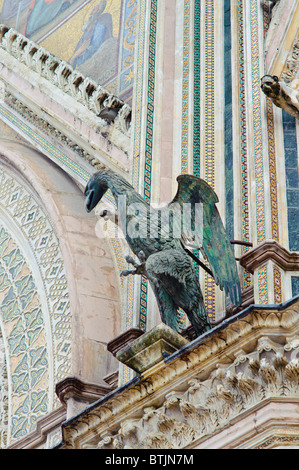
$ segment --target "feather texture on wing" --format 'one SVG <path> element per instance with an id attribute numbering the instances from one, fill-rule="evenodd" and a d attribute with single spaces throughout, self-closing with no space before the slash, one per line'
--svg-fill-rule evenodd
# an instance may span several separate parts
<path id="1" fill-rule="evenodd" d="M 184 245 L 186 241 L 193 242 L 193 245 L 200 249 L 207 258 L 216 283 L 231 299 L 235 305 L 240 305 L 241 301 L 241 293 L 239 279 L 235 260 L 231 244 L 224 227 L 216 205 L 218 198 L 213 189 L 204 180 L 192 175 L 181 175 L 177 178 L 178 184 L 178 190 L 169 207 L 175 207 L 178 203 L 183 211 L 184 204 L 201 205 L 201 224 L 193 224 L 194 231 L 192 240 L 188 233 L 184 234 L 184 226 L 183 228 L 182 241 Z"/>

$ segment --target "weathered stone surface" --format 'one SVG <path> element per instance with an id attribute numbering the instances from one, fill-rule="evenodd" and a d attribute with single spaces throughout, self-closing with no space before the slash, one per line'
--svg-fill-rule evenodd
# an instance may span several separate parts
<path id="1" fill-rule="evenodd" d="M 125 364 L 137 372 L 141 373 L 155 365 L 161 361 L 167 356 L 184 346 L 188 341 L 169 327 L 163 323 L 161 323 L 116 353 L 116 358 L 121 362 Z"/>
<path id="2" fill-rule="evenodd" d="M 248 308 L 246 312 L 238 314 L 199 338 L 189 343 L 154 367 L 134 379 L 68 422 L 63 425 L 63 448 L 78 448 L 131 449 L 150 448 L 154 449 L 181 448 L 267 448 L 282 446 L 296 446 L 299 442 L 299 424 L 298 401 L 299 396 L 298 335 L 299 298 L 271 309 L 254 306 Z M 148 346 L 150 338 L 143 335 L 131 349 L 136 353 L 140 352 L 141 340 Z M 153 331 L 152 338 L 159 340 L 159 331 Z M 255 428 L 256 419 L 260 424 L 260 428 Z"/>

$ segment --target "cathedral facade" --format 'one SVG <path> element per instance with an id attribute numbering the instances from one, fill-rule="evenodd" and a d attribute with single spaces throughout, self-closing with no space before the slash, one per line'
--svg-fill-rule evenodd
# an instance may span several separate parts
<path id="1" fill-rule="evenodd" d="M 299 0 L 32 0 L 16 1 L 0 0 L 0 449 L 38 449 L 109 449 L 294 448 L 299 446 L 298 394 L 299 352 L 298 329 L 299 305 L 299 167 Z M 177 191 L 177 176 L 190 174 L 204 179 L 217 194 L 219 212 L 234 251 L 242 295 L 241 306 L 233 305 L 206 270 L 195 266 L 212 329 L 197 338 L 183 310 L 178 334 L 162 323 L 154 294 L 145 276 L 119 276 L 128 266 L 129 248 L 116 223 L 116 205 L 109 191 L 92 213 L 86 213 L 83 191 L 92 174 L 103 169 L 112 170 L 130 183 L 146 202 L 156 207 L 170 202 Z M 206 261 L 198 250 L 193 250 L 205 265 Z M 114 217 L 102 217 L 104 210 Z"/>

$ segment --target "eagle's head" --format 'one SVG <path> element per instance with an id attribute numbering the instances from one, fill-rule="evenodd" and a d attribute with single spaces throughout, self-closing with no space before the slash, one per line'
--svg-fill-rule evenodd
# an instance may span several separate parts
<path id="1" fill-rule="evenodd" d="M 84 192 L 85 198 L 85 204 L 87 212 L 91 212 L 102 198 L 108 189 L 107 176 L 105 171 L 99 171 L 92 176 L 88 182 Z"/>
<path id="2" fill-rule="evenodd" d="M 261 88 L 265 95 L 269 97 L 274 98 L 278 96 L 280 91 L 280 85 L 278 79 L 278 77 L 274 75 L 266 75 L 261 78 Z"/>

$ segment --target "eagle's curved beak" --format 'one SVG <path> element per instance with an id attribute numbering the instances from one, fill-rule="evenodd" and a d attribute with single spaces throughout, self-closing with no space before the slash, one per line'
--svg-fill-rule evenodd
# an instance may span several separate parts
<path id="1" fill-rule="evenodd" d="M 99 183 L 99 181 L 98 181 L 93 178 L 89 181 L 87 185 L 84 193 L 85 197 L 85 204 L 87 212 L 91 212 L 102 198 L 106 192 L 108 188 L 108 186 L 103 182 Z"/>
<path id="2" fill-rule="evenodd" d="M 87 212 L 91 212 L 91 211 L 94 207 L 93 203 L 94 191 L 93 189 L 87 189 L 85 192 L 85 204 Z"/>

